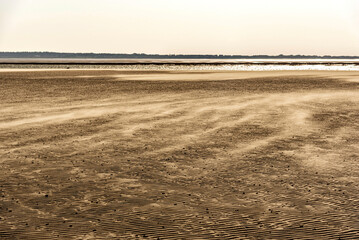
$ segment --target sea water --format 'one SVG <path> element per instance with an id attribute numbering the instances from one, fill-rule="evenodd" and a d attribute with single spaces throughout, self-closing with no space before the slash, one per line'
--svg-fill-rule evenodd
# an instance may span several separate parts
<path id="1" fill-rule="evenodd" d="M 153 70 L 174 71 L 178 70 L 189 71 L 198 71 L 202 70 L 207 71 L 269 71 L 292 70 L 311 70 L 334 71 L 359 71 L 359 59 L 228 59 L 224 60 L 214 59 L 176 59 L 170 60 L 164 59 L 160 60 L 156 59 L 105 59 L 64 59 L 60 60 L 56 59 L 48 60 L 52 63 L 48 63 L 40 59 L 36 59 L 33 64 L 31 62 L 24 62 L 15 60 L 0 64 L 0 69 L 76 69 L 91 69 L 136 70 Z"/>

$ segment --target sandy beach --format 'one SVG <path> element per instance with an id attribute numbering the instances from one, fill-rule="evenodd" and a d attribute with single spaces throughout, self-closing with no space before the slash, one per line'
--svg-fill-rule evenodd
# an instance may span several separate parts
<path id="1" fill-rule="evenodd" d="M 16 71 L 9 69 L 0 71 L 0 239 L 266 239 L 359 239 L 359 71 L 274 71 L 268 72 L 212 71 L 164 71 L 62 70 Z"/>

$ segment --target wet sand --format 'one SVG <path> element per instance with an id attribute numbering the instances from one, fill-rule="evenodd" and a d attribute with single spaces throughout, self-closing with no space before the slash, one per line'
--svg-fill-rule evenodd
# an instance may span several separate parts
<path id="1" fill-rule="evenodd" d="M 0 239 L 355 239 L 359 238 L 359 72 L 302 71 L 244 72 L 193 72 L 67 70 L 57 71 L 12 71 L 0 71 Z"/>

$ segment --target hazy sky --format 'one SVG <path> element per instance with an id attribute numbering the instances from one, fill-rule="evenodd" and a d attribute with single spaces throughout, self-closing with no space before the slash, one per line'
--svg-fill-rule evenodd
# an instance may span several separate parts
<path id="1" fill-rule="evenodd" d="M 359 55 L 359 0 L 0 0 L 0 51 L 40 51 L 142 53 L 247 54 L 280 54 Z"/>

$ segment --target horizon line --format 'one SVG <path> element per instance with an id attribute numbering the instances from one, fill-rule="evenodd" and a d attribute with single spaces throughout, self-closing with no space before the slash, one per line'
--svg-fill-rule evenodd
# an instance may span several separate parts
<path id="1" fill-rule="evenodd" d="M 28 58 L 46 58 L 47 55 L 64 55 L 61 57 L 71 57 L 67 55 L 75 55 L 72 57 L 79 57 L 83 55 L 87 55 L 95 57 L 108 56 L 119 57 L 123 57 L 127 56 L 129 57 L 133 56 L 144 57 L 165 57 L 176 58 L 180 57 L 193 58 L 199 57 L 200 58 L 206 57 L 217 58 L 236 58 L 240 57 L 245 58 L 256 58 L 260 57 L 269 58 L 287 58 L 285 57 L 294 58 L 359 58 L 359 56 L 355 55 L 322 55 L 292 54 L 279 54 L 275 55 L 259 54 L 250 55 L 234 54 L 197 54 L 193 53 L 189 54 L 176 54 L 170 53 L 166 54 L 148 53 L 123 53 L 89 52 L 68 52 L 46 51 L 0 51 L 0 58 L 19 58 L 23 57 Z M 62 56 L 47 56 L 47 57 L 52 58 L 58 58 Z M 18 56 L 23 55 L 25 56 Z"/>
<path id="2" fill-rule="evenodd" d="M 359 57 L 359 55 L 330 55 L 326 54 L 322 55 L 316 54 L 285 54 L 281 53 L 277 54 L 224 54 L 196 53 L 151 53 L 137 52 L 127 53 L 121 52 L 123 53 L 115 52 L 71 52 L 63 51 L 65 52 L 57 51 L 47 51 L 49 50 L 42 51 L 38 50 L 34 51 L 28 51 L 23 50 L 19 51 L 0 51 L 0 53 L 50 53 L 71 54 L 115 54 L 132 55 L 136 55 L 134 54 L 141 55 L 171 55 L 175 56 L 180 55 L 202 55 L 207 56 L 205 55 L 218 56 L 322 56 L 320 57 L 329 56 L 342 56 Z"/>

